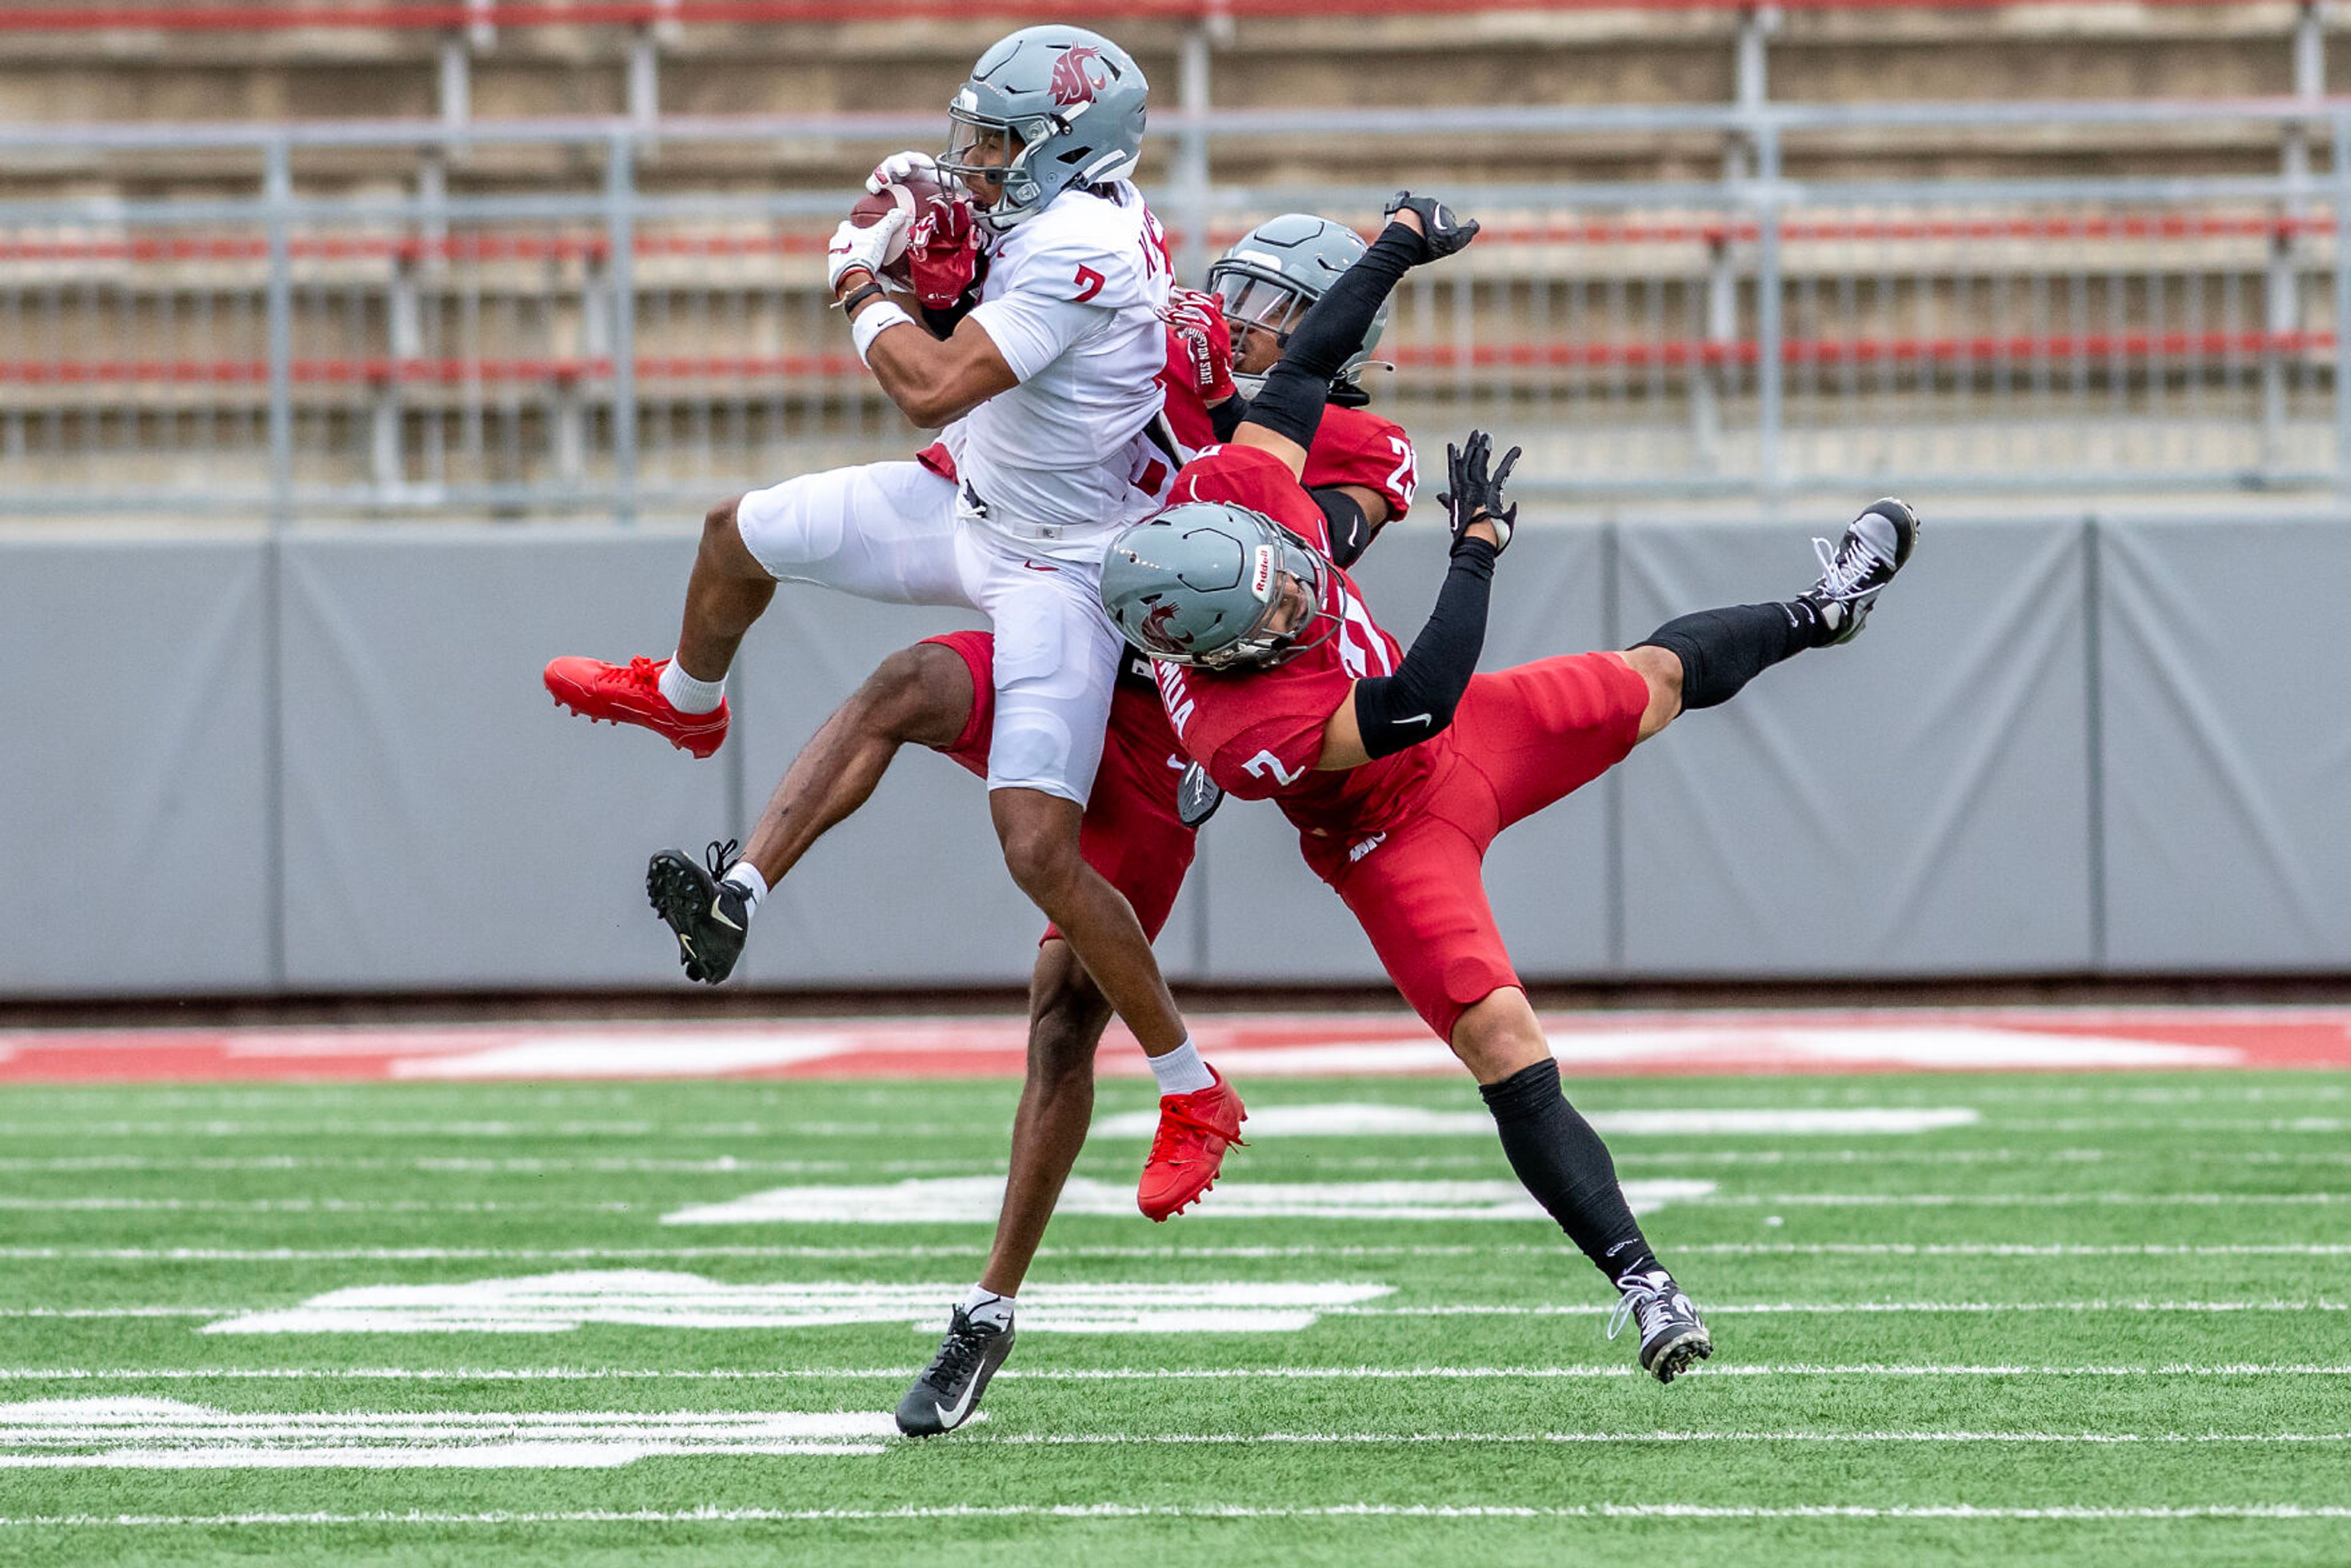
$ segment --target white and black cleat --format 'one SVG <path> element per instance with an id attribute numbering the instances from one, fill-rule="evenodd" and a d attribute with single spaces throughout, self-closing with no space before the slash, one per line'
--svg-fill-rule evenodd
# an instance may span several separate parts
<path id="1" fill-rule="evenodd" d="M 745 946 L 750 917 L 749 895 L 743 887 L 722 880 L 736 853 L 735 841 L 710 843 L 705 852 L 706 869 L 678 850 L 665 849 L 652 856 L 647 870 L 647 892 L 652 907 L 674 934 L 687 978 L 713 985 L 720 984 L 731 974 Z"/>
<path id="2" fill-rule="evenodd" d="M 974 1321 L 961 1305 L 952 1310 L 948 1329 L 936 1355 L 900 1401 L 894 1415 L 900 1431 L 909 1437 L 936 1436 L 953 1430 L 972 1418 L 987 1385 L 1012 1349 L 1016 1333 L 1009 1321 L 1002 1326 Z"/>
<path id="3" fill-rule="evenodd" d="M 1660 1268 L 1622 1276 L 1616 1282 L 1621 1295 L 1608 1322 L 1608 1338 L 1614 1340 L 1630 1320 L 1639 1330 L 1639 1362 L 1642 1369 L 1667 1385 L 1696 1361 L 1710 1358 L 1712 1348 L 1710 1337 L 1696 1309 L 1667 1271 Z"/>
<path id="4" fill-rule="evenodd" d="M 1878 597 L 1913 553 L 1919 526 L 1912 507 L 1897 498 L 1885 497 L 1872 503 L 1855 518 L 1834 548 L 1826 538 L 1813 541 L 1823 575 L 1800 597 L 1813 604 L 1830 632 L 1829 645 L 1848 642 L 1859 633 Z"/>

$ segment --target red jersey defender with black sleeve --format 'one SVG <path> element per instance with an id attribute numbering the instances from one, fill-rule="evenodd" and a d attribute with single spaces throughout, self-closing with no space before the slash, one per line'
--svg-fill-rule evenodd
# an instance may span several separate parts
<path id="1" fill-rule="evenodd" d="M 1510 964 L 1482 887 L 1482 857 L 1498 831 L 1596 778 L 1684 709 L 1723 702 L 1761 669 L 1805 649 L 1849 640 L 1914 547 L 1917 520 L 1898 500 L 1865 509 L 1834 549 L 1821 541 L 1823 577 L 1795 600 L 1681 616 L 1633 649 L 1548 660 L 1476 676 L 1493 571 L 1516 521 L 1501 493 L 1517 452 L 1491 465 L 1489 439 L 1479 432 L 1447 455 L 1452 557 L 1436 609 L 1408 653 L 1377 626 L 1347 575 L 1331 561 L 1301 477 L 1312 427 L 1284 376 L 1295 358 L 1313 366 L 1314 336 L 1344 285 L 1318 304 L 1230 444 L 1203 453 L 1177 476 L 1175 505 L 1114 539 L 1102 581 L 1105 605 L 1129 642 L 1155 659 L 1163 699 L 1183 747 L 1228 792 L 1275 800 L 1300 830 L 1305 856 L 1356 915 L 1400 990 L 1478 1079 L 1515 1173 L 1620 1293 L 1611 1336 L 1628 1320 L 1638 1323 L 1641 1365 L 1664 1383 L 1712 1349 L 1706 1325 L 1641 1235 L 1600 1138 L 1562 1095 L 1556 1063 Z M 1393 260 L 1393 225 L 1360 267 Z"/>

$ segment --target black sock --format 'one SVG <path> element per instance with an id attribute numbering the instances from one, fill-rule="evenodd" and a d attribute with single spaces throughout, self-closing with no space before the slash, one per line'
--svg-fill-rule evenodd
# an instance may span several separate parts
<path id="1" fill-rule="evenodd" d="M 1655 1267 L 1656 1260 L 1625 1201 L 1606 1146 L 1587 1122 L 1563 1099 L 1556 1061 L 1544 1060 L 1495 1083 L 1480 1085 L 1480 1092 L 1496 1121 L 1502 1145 L 1519 1180 L 1612 1282 L 1625 1273 Z"/>
<path id="2" fill-rule="evenodd" d="M 1727 701 L 1760 672 L 1803 650 L 1826 643 L 1834 634 L 1811 601 L 1801 599 L 1786 602 L 1728 607 L 1683 616 L 1666 623 L 1639 645 L 1662 647 L 1677 654 L 1685 668 L 1681 702 L 1685 709 L 1704 708 Z"/>

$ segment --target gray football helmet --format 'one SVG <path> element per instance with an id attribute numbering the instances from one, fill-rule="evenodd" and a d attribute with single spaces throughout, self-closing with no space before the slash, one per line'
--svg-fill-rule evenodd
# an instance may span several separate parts
<path id="1" fill-rule="evenodd" d="M 1121 531 L 1108 548 L 1099 590 L 1104 608 L 1128 643 L 1155 659 L 1216 670 L 1271 666 L 1314 645 L 1335 631 L 1336 622 L 1323 606 L 1328 570 L 1320 556 L 1270 517 L 1230 502 L 1183 503 Z M 1295 624 L 1279 632 L 1268 629 L 1287 600 L 1302 591 L 1309 608 Z"/>
<path id="2" fill-rule="evenodd" d="M 1226 318 L 1237 332 L 1243 327 L 1270 331 L 1283 346 L 1309 307 L 1368 249 L 1364 241 L 1348 226 L 1311 214 L 1293 213 L 1276 217 L 1250 230 L 1208 269 L 1206 288 L 1223 297 Z M 1353 384 L 1383 334 L 1390 306 L 1384 300 L 1361 346 L 1346 361 L 1335 380 Z M 1236 382 L 1251 396 L 1261 387 L 1263 377 L 1236 375 Z"/>
<path id="3" fill-rule="evenodd" d="M 999 232 L 1031 217 L 1068 186 L 1124 179 L 1135 171 L 1144 126 L 1148 82 L 1132 57 L 1105 37 L 1077 26 L 1055 24 L 1021 28 L 984 53 L 951 104 L 951 143 L 938 166 L 962 180 L 1002 178 L 1002 193 L 994 207 L 978 211 L 980 222 Z M 972 151 L 983 137 L 1015 136 L 1020 144 L 1003 168 L 971 162 Z"/>

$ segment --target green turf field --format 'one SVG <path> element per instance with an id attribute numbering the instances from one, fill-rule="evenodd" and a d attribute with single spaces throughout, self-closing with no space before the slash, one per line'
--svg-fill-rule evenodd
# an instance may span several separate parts
<path id="1" fill-rule="evenodd" d="M 1006 1082 L 15 1089 L 1 1092 L 0 1563 L 2351 1563 L 2351 1075 L 2112 1075 L 1613 1080 L 1570 1085 L 1583 1108 L 1966 1106 L 1974 1124 L 1912 1134 L 1612 1135 L 1624 1177 L 1715 1184 L 1646 1217 L 1648 1233 L 1710 1316 L 1719 1349 L 1709 1368 L 1667 1389 L 1629 1375 L 1630 1341 L 1605 1342 L 1602 1281 L 1539 1221 L 1218 1217 L 1216 1206 L 1162 1228 L 1109 1214 L 1060 1219 L 1025 1298 L 1079 1282 L 1134 1285 L 1170 1310 L 1215 1298 L 1211 1283 L 1392 1286 L 1297 1328 L 1253 1333 L 1027 1333 L 976 1427 L 924 1445 L 865 1437 L 855 1452 L 664 1456 L 589 1469 L 455 1464 L 502 1435 L 739 1431 L 742 1412 L 886 1412 L 933 1347 L 947 1296 L 977 1275 L 984 1225 L 662 1224 L 664 1215 L 778 1186 L 981 1176 L 998 1168 L 1016 1086 Z M 341 1291 L 627 1269 L 695 1276 L 666 1291 L 797 1283 L 942 1287 L 923 1318 L 780 1329 L 610 1322 L 530 1331 L 204 1333 L 204 1325 Z M 1495 1182 L 1509 1174 L 1490 1136 L 1270 1137 L 1228 1162 L 1230 1183 Z M 1466 1080 L 1251 1084 L 1251 1106 L 1347 1102 L 1478 1110 Z M 1142 1140 L 1093 1145 L 1080 1175 L 1130 1182 Z M 329 1430 L 367 1466 L 282 1462 Z M 1101 1114 L 1148 1107 L 1147 1084 L 1106 1085 Z M 99 1468 L 57 1461 L 110 1450 L 141 1461 Z"/>

